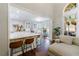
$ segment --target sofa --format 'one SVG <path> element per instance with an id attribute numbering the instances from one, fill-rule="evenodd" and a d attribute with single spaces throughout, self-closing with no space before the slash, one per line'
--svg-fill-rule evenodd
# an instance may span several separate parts
<path id="1" fill-rule="evenodd" d="M 55 42 L 49 46 L 48 51 L 48 55 L 51 56 L 79 56 L 79 38 L 70 36 L 66 36 L 62 35 L 60 36 L 58 42 L 56 39 L 56 42 Z"/>

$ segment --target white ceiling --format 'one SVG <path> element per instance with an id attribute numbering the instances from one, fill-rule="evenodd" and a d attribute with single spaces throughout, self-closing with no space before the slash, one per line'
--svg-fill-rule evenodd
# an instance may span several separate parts
<path id="1" fill-rule="evenodd" d="M 61 4 L 58 4 L 58 3 L 11 3 L 11 4 L 9 4 L 10 6 L 15 7 L 15 10 L 14 11 L 11 11 L 12 14 L 14 14 L 14 17 L 13 17 L 13 15 L 11 15 L 13 18 L 21 18 L 19 20 L 21 19 L 21 20 L 26 20 L 26 19 L 33 19 L 33 17 L 38 17 L 41 16 L 41 17 L 48 17 L 48 18 L 53 18 L 54 17 L 54 13 L 56 13 L 56 12 L 54 12 L 54 10 L 58 10 L 56 8 L 59 8 L 55 6 L 58 6 L 61 7 L 59 6 L 60 5 L 62 6 L 63 4 L 61 3 Z M 14 13 L 15 12 L 15 10 L 19 10 L 19 11 L 17 11 L 16 13 Z M 19 11 L 21 11 L 20 14 L 19 14 Z M 21 11 L 21 10 L 24 10 L 24 11 Z M 12 9 L 13 10 L 13 9 Z M 60 12 L 60 11 L 59 11 Z M 18 16 L 19 15 L 19 16 Z"/>
<path id="2" fill-rule="evenodd" d="M 13 4 L 13 3 L 9 5 L 11 5 L 18 8 L 25 10 L 37 15 L 44 16 L 52 16 L 50 15 L 54 13 L 52 13 L 53 11 L 53 4 L 49 3 L 15 3 Z"/>
<path id="3" fill-rule="evenodd" d="M 9 18 L 12 20 L 22 20 L 23 21 L 33 18 L 35 16 L 33 14 L 24 10 L 24 11 L 15 7 L 11 6 L 9 6 Z"/>

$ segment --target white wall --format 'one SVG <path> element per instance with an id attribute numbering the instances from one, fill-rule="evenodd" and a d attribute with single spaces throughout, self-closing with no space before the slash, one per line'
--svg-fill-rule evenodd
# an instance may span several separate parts
<path id="1" fill-rule="evenodd" d="M 63 10 L 66 4 L 67 3 L 56 3 L 52 6 L 54 6 L 53 9 L 53 18 L 54 16 L 53 21 L 53 28 L 57 27 L 61 27 L 62 29 L 62 35 L 64 31 L 63 32 L 64 28 L 64 21 L 63 14 Z"/>
<path id="2" fill-rule="evenodd" d="M 4 55 L 2 56 L 7 55 L 8 55 L 8 4 L 2 4 L 4 3 L 0 4 L 0 56 Z"/>
<path id="3" fill-rule="evenodd" d="M 79 3 L 77 3 L 77 20 L 76 31 L 76 37 L 79 37 Z"/>

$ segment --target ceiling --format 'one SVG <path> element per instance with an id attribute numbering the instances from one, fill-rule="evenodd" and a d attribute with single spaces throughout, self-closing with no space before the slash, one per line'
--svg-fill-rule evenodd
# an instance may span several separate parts
<path id="1" fill-rule="evenodd" d="M 9 4 L 10 6 L 15 7 L 15 9 L 20 9 L 20 10 L 24 10 L 24 12 L 21 12 L 21 15 L 18 12 L 15 13 L 12 11 L 13 12 L 12 14 L 14 13 L 14 18 L 16 14 L 16 16 L 19 15 L 18 19 L 20 17 L 19 21 L 21 19 L 25 18 L 24 20 L 29 19 L 29 18 L 33 18 L 33 17 L 39 17 L 40 15 L 41 17 L 46 17 L 46 18 L 53 18 L 54 16 L 53 17 L 54 13 L 56 13 L 56 12 L 54 12 L 54 10 L 59 10 L 57 9 L 58 7 L 57 6 L 59 6 L 59 7 L 61 6 L 64 5 L 63 3 L 11 3 L 11 4 Z M 25 13 L 25 16 L 24 16 L 24 13 Z M 13 9 L 12 10 L 13 10 Z M 17 13 L 17 14 L 16 13 Z M 27 15 L 27 16 L 26 16 Z"/>
<path id="2" fill-rule="evenodd" d="M 49 3 L 15 3 L 13 4 L 14 3 L 10 4 L 12 6 L 25 10 L 32 13 L 36 15 L 45 16 L 50 16 L 54 13 L 52 13 L 53 11 L 53 4 Z"/>

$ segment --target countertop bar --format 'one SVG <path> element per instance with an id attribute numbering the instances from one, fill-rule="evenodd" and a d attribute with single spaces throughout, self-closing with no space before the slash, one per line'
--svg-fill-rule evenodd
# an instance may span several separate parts
<path id="1" fill-rule="evenodd" d="M 9 36 L 10 41 L 11 40 L 16 39 L 28 37 L 31 37 L 34 36 L 32 37 L 36 36 L 41 35 L 37 33 L 33 33 L 21 32 L 17 32 L 15 33 L 11 33 Z"/>

